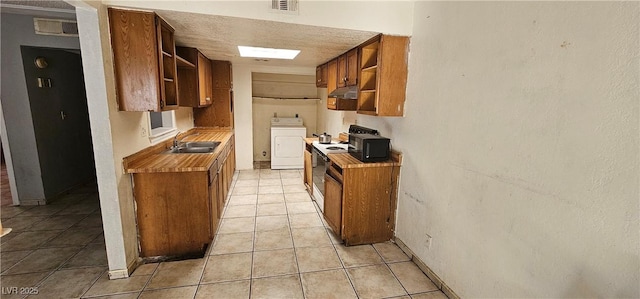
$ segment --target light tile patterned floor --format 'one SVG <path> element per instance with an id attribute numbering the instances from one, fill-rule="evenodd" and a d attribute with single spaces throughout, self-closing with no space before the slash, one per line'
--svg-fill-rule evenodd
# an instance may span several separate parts
<path id="1" fill-rule="evenodd" d="M 36 288 L 39 294 L 31 298 L 80 298 L 107 270 L 107 264 L 99 202 L 95 183 L 77 189 L 45 206 L 1 206 L 0 210 L 3 226 L 13 228 L 12 232 L 0 239 L 0 284 L 2 288 L 1 298 L 23 298 L 25 295 L 13 294 L 13 286 L 19 294 L 21 288 Z"/>
<path id="2" fill-rule="evenodd" d="M 283 170 L 257 169 L 237 172 L 215 241 L 206 258 L 144 265 L 138 268 L 129 279 L 108 280 L 101 236 L 91 236 L 96 231 L 77 229 L 92 224 L 101 223 L 92 212 L 86 215 L 81 213 L 91 210 L 82 201 L 59 208 L 51 207 L 38 211 L 46 207 L 2 209 L 3 220 L 27 229 L 8 240 L 2 239 L 2 286 L 38 286 L 42 298 L 102 298 L 205 298 L 421 298 L 446 299 L 446 297 L 394 243 L 344 247 L 327 227 L 310 196 L 304 191 L 300 170 Z M 55 217 L 71 211 L 79 212 L 63 217 Z M 48 229 L 40 231 L 42 223 L 47 223 Z M 101 260 L 93 265 L 92 260 Z"/>

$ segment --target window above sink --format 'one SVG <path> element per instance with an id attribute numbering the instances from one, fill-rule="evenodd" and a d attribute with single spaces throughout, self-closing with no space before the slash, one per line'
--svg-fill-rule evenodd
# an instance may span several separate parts
<path id="1" fill-rule="evenodd" d="M 176 128 L 175 111 L 171 110 L 172 111 L 156 112 L 148 112 L 148 126 L 149 138 L 152 144 L 156 143 L 167 136 L 176 133 Z"/>

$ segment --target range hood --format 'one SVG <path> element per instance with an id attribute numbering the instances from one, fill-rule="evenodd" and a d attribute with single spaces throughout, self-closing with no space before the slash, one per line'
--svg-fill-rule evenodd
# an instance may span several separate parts
<path id="1" fill-rule="evenodd" d="M 327 97 L 333 97 L 343 99 L 357 99 L 358 95 L 358 91 L 357 86 L 351 86 L 349 87 L 342 87 L 338 88 L 330 93 Z"/>

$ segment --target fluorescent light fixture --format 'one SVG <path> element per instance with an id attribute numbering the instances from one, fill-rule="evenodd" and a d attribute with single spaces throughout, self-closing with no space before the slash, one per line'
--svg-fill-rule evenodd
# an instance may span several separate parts
<path id="1" fill-rule="evenodd" d="M 300 50 L 281 49 L 267 48 L 256 47 L 244 46 L 237 46 L 241 57 L 267 58 L 282 59 L 294 59 L 300 52 Z"/>

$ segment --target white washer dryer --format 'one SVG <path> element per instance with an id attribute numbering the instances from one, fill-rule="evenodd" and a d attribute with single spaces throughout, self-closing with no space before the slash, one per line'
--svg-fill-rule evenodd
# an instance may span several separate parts
<path id="1" fill-rule="evenodd" d="M 304 167 L 304 151 L 305 144 L 304 139 L 306 136 L 306 129 L 303 125 L 303 120 L 300 118 L 272 118 L 271 123 L 271 169 L 300 169 Z"/>

